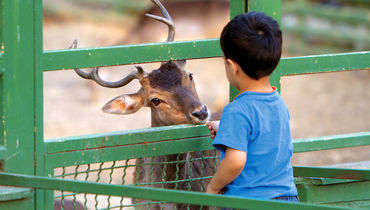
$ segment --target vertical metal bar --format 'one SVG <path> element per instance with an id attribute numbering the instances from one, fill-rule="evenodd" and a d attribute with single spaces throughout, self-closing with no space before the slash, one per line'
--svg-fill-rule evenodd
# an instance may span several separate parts
<path id="1" fill-rule="evenodd" d="M 64 192 L 62 189 L 61 194 L 62 194 L 61 199 L 61 208 L 64 209 Z M 64 180 L 65 176 L 65 167 L 62 167 L 62 176 L 61 176 Z"/>
<path id="2" fill-rule="evenodd" d="M 150 164 L 149 179 L 148 181 L 152 184 L 148 185 L 148 186 L 152 185 L 153 179 L 152 180 L 153 174 L 153 167 L 154 157 L 155 156 L 151 157 Z M 147 205 L 147 209 L 150 210 L 151 206 L 151 201 L 148 201 Z"/>
<path id="3" fill-rule="evenodd" d="M 34 209 L 53 209 L 54 207 L 54 191 L 52 190 L 44 190 L 44 193 L 41 193 L 42 195 L 36 198 L 36 208 Z M 54 177 L 54 168 L 50 166 L 45 165 L 45 173 L 47 177 Z M 39 194 L 35 195 L 38 196 Z M 40 192 L 39 190 L 38 192 Z"/>
<path id="4" fill-rule="evenodd" d="M 216 158 L 213 164 L 214 164 L 214 175 L 216 173 L 217 167 L 217 160 Z M 215 149 L 214 151 L 214 157 L 218 156 L 217 155 L 217 151 Z"/>
<path id="5" fill-rule="evenodd" d="M 180 169 L 179 167 L 180 163 L 180 158 L 181 154 L 177 154 L 176 161 L 176 169 L 175 176 L 176 174 L 175 181 L 177 181 L 178 181 L 179 177 L 179 173 Z M 175 188 L 174 189 L 176 190 L 178 186 L 178 183 L 176 182 L 175 184 Z"/>
<path id="6" fill-rule="evenodd" d="M 98 170 L 96 182 L 98 183 L 100 180 L 100 175 L 102 171 L 102 167 L 104 163 L 103 161 L 99 166 L 99 172 Z M 96 194 L 95 197 L 95 203 L 96 201 L 95 205 L 95 209 L 97 209 L 98 205 L 98 194 Z"/>
<path id="7" fill-rule="evenodd" d="M 230 3 L 230 17 L 231 19 L 237 15 L 241 14 L 248 11 L 259 11 L 264 12 L 268 15 L 272 17 L 280 23 L 281 21 L 281 0 L 272 1 L 268 0 L 247 0 L 249 1 L 241 0 L 231 0 Z M 280 72 L 281 72 L 280 68 L 277 68 L 271 76 L 271 81 L 272 85 L 277 87 L 280 92 Z M 230 86 L 230 101 L 231 101 L 240 93 L 234 87 Z"/>
<path id="8" fill-rule="evenodd" d="M 111 168 L 111 171 L 109 175 L 109 184 L 113 183 L 112 182 L 112 177 L 114 170 L 114 166 L 115 168 L 116 161 L 113 161 Z M 108 209 L 109 209 L 111 205 L 110 200 L 111 196 L 110 195 L 107 197 L 108 205 Z"/>
<path id="9" fill-rule="evenodd" d="M 3 17 L 4 1 L 0 1 L 0 53 L 2 54 L 4 53 L 4 49 L 3 34 L 3 30 L 4 26 L 3 22 L 4 18 Z"/>
<path id="10" fill-rule="evenodd" d="M 44 160 L 45 152 L 43 121 L 43 71 L 41 67 L 42 66 L 43 46 L 43 0 L 33 0 L 34 4 L 34 38 L 35 70 L 34 74 L 35 94 L 34 105 L 35 111 L 34 115 L 35 127 L 34 131 L 35 133 L 35 150 L 34 154 L 35 158 L 35 174 L 39 176 L 45 176 L 47 175 L 46 171 L 51 169 L 46 169 Z M 47 191 L 38 189 L 35 191 L 36 197 L 36 203 L 35 207 L 39 210 L 48 209 L 47 202 L 49 206 L 53 205 L 53 200 L 47 200 L 47 194 L 50 194 L 50 197 L 53 197 L 53 191 Z M 55 170 L 52 167 L 51 170 Z"/>
<path id="11" fill-rule="evenodd" d="M 164 182 L 166 179 L 167 173 L 166 175 L 167 165 L 170 164 L 166 162 L 168 162 L 168 157 L 166 156 L 164 156 L 164 162 L 165 164 L 163 165 L 162 176 L 162 182 L 161 184 L 162 188 L 165 188 Z M 164 208 L 166 204 L 167 203 L 162 203 L 161 202 L 160 207 L 161 210 L 164 209 Z"/>
<path id="12" fill-rule="evenodd" d="M 281 7 L 282 3 L 281 0 L 273 0 L 275 1 L 267 0 L 248 0 L 248 11 L 256 11 L 263 12 L 267 15 L 271 16 L 273 18 L 280 24 L 281 22 Z M 278 66 L 277 70 L 276 68 L 270 78 L 271 84 L 277 88 L 280 93 L 281 89 L 280 91 L 280 84 L 281 70 Z"/>
<path id="13" fill-rule="evenodd" d="M 126 184 L 125 183 L 125 179 L 127 172 L 128 165 L 129 159 L 128 159 L 125 161 L 125 165 L 123 171 L 122 181 L 122 185 Z M 124 202 L 124 198 L 122 195 L 120 202 L 120 209 L 122 209 L 124 205 L 123 200 Z"/>
<path id="14" fill-rule="evenodd" d="M 4 22 L 4 12 L 3 14 L 4 6 L 4 1 L 0 1 L 0 54 L 1 52 L 0 61 L 0 101 L 4 101 L 3 92 L 4 87 L 3 84 L 3 80 L 2 73 L 6 72 L 5 71 L 4 60 L 3 56 L 4 50 L 3 28 L 5 27 Z M 3 146 L 4 146 L 4 124 L 3 120 L 0 120 L 0 145 Z M 0 103 L 0 115 L 3 116 L 4 116 L 3 111 L 3 103 Z"/>
<path id="15" fill-rule="evenodd" d="M 191 189 L 192 179 L 192 156 L 193 152 L 189 152 L 186 156 L 190 158 L 185 160 L 188 162 L 188 180 L 189 178 L 188 185 L 188 191 L 192 190 Z"/>
<path id="16" fill-rule="evenodd" d="M 247 1 L 245 0 L 230 0 L 230 20 L 234 18 L 236 16 L 240 14 L 242 14 L 246 12 L 247 10 Z M 239 91 L 234 87 L 230 84 L 229 97 L 229 101 L 233 101 L 235 97 L 239 94 Z"/>
<path id="17" fill-rule="evenodd" d="M 0 47 L 3 52 L 2 57 L 2 73 L 0 77 L 1 83 L 0 89 L 1 93 L 1 126 L 0 142 L 6 147 L 8 157 L 4 161 L 4 165 L 3 170 L 7 172 L 34 175 L 35 171 L 34 147 L 35 141 L 34 135 L 35 123 L 34 119 L 35 109 L 33 102 L 35 97 L 34 84 L 35 61 L 34 56 L 35 37 L 34 36 L 34 1 L 10 0 L 1 0 L 2 17 L 1 24 L 1 37 L 2 41 Z M 30 203 L 31 205 L 26 207 L 26 209 L 35 209 L 34 198 Z"/>
<path id="18" fill-rule="evenodd" d="M 206 151 L 202 151 L 201 162 L 201 167 L 200 172 L 201 170 L 201 175 L 199 175 L 203 178 L 204 176 L 204 164 L 205 158 L 204 160 L 205 152 Z M 206 191 L 203 189 L 204 180 L 205 179 L 201 179 L 200 184 L 200 191 L 202 192 Z"/>
<path id="19" fill-rule="evenodd" d="M 4 131 L 2 135 L 4 145 L 5 145 L 11 158 L 6 159 L 4 170 L 10 172 L 28 174 L 34 175 L 34 105 L 31 103 L 34 99 L 34 42 L 33 1 L 9 0 L 3 0 L 4 17 L 3 21 L 4 33 L 3 39 L 4 43 L 4 65 L 6 69 L 2 76 L 3 82 L 3 100 L 1 100 L 3 104 L 3 112 L 2 120 L 4 127 Z M 22 162 L 22 167 L 18 166 Z"/>
<path id="20" fill-rule="evenodd" d="M 281 15 L 281 0 L 273 0 L 275 1 L 267 0 L 248 0 L 248 11 L 254 11 L 263 12 L 267 15 L 270 16 L 280 23 Z"/>
<path id="21" fill-rule="evenodd" d="M 77 209 L 76 208 L 76 194 L 73 194 L 73 201 L 72 202 L 73 206 L 73 210 Z M 77 180 L 78 173 L 78 169 L 80 165 L 78 165 L 75 167 L 75 171 L 74 180 Z"/>
<path id="22" fill-rule="evenodd" d="M 164 156 L 164 160 L 165 164 L 163 165 L 162 176 L 162 180 L 166 180 L 166 174 L 167 176 L 166 172 L 168 163 L 167 164 L 168 160 L 168 157 L 166 156 Z M 165 188 L 164 182 L 163 181 L 161 185 L 163 189 L 164 188 Z"/>
<path id="23" fill-rule="evenodd" d="M 89 177 L 90 165 L 91 164 L 87 164 L 86 174 L 85 179 L 85 181 L 87 181 Z M 84 193 L 84 208 L 87 209 L 87 193 Z"/>

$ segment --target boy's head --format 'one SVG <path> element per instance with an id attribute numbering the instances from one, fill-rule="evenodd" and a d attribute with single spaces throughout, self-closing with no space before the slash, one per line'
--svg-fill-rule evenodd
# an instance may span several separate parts
<path id="1" fill-rule="evenodd" d="M 270 75 L 276 67 L 281 57 L 282 45 L 282 33 L 277 22 L 275 20 L 261 12 L 249 12 L 237 16 L 226 25 L 223 30 L 220 38 L 220 42 L 222 50 L 226 59 L 231 59 L 236 62 L 249 77 L 257 80 L 263 77 Z"/>

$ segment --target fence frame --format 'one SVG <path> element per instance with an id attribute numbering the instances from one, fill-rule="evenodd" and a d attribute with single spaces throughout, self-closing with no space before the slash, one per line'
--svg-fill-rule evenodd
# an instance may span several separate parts
<path id="1" fill-rule="evenodd" d="M 187 150 L 191 151 L 211 149 L 209 134 L 204 126 L 183 125 L 158 128 L 151 128 L 133 131 L 126 131 L 50 140 L 46 141 L 43 136 L 43 72 L 57 70 L 85 67 L 106 66 L 165 61 L 171 59 L 189 59 L 218 57 L 223 56 L 219 47 L 218 39 L 213 39 L 167 43 L 156 43 L 109 47 L 69 49 L 48 51 L 43 50 L 43 15 L 42 0 L 25 1 L 19 0 L 0 0 L 0 47 L 0 96 L 2 100 L 0 111 L 2 118 L 0 126 L 0 168 L 3 172 L 37 176 L 40 177 L 53 175 L 53 167 L 79 162 L 86 161 L 86 153 L 92 156 L 99 155 L 100 160 L 106 158 L 101 151 L 129 152 L 133 149 L 144 149 L 143 145 L 135 147 L 123 144 L 127 140 L 139 142 L 149 136 L 155 140 L 151 143 L 150 148 L 169 146 L 171 154 Z M 281 76 L 309 74 L 313 73 L 345 71 L 370 68 L 370 51 L 362 52 L 320 55 L 288 58 L 283 58 L 271 79 L 272 83 L 280 89 L 280 80 Z M 294 141 L 294 152 L 303 152 L 366 145 L 370 145 L 370 132 L 350 134 L 306 139 Z M 281 0 L 272 1 L 266 0 L 230 0 L 230 18 L 247 11 L 262 11 L 271 16 L 280 22 L 281 12 Z M 49 209 L 53 198 L 52 191 L 37 188 L 31 196 L 27 193 L 25 204 L 19 204 L 31 209 Z M 320 174 L 332 178 L 343 178 L 342 170 L 333 171 L 329 173 L 328 169 L 322 168 L 317 169 L 307 168 L 294 171 L 310 172 L 309 176 Z M 230 99 L 236 95 L 237 91 L 230 87 Z M 370 171 L 364 171 L 362 176 L 368 179 Z M 180 150 L 176 150 L 176 145 L 185 146 Z M 157 141 L 176 139 L 165 143 Z M 101 137 L 105 139 L 104 143 L 98 142 Z M 125 56 L 129 50 L 130 57 Z M 66 160 L 59 164 L 58 160 Z M 29 193 L 29 188 L 24 190 Z"/>

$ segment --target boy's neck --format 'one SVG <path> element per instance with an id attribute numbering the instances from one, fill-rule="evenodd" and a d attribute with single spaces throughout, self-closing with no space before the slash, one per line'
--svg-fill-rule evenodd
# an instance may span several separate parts
<path id="1" fill-rule="evenodd" d="M 266 76 L 264 77 L 263 77 L 258 80 L 253 79 L 249 77 L 244 77 L 241 79 L 240 80 L 237 89 L 241 92 L 250 91 L 255 92 L 259 92 L 266 93 L 273 92 L 274 90 L 271 85 L 270 82 L 270 76 Z"/>

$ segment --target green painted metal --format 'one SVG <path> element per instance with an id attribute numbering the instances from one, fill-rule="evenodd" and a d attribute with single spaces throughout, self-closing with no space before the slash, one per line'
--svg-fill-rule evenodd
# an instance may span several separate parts
<path id="1" fill-rule="evenodd" d="M 299 193 L 302 189 L 306 192 L 300 194 L 301 201 L 305 202 L 323 204 L 330 204 L 341 203 L 343 204 L 348 203 L 346 206 L 350 205 L 351 202 L 356 201 L 362 201 L 362 204 L 351 207 L 354 208 L 358 208 L 364 205 L 369 205 L 370 190 L 368 190 L 370 186 L 370 182 L 368 181 L 366 182 L 362 182 L 344 183 L 328 185 L 297 185 Z"/>
<path id="2" fill-rule="evenodd" d="M 2 146 L 0 146 L 0 160 L 4 160 L 5 159 L 7 155 L 6 154 L 6 147 Z"/>
<path id="3" fill-rule="evenodd" d="M 234 18 L 236 16 L 243 13 L 247 12 L 248 3 L 244 0 L 233 0 L 231 1 L 230 2 L 230 20 Z M 229 101 L 233 101 L 236 96 L 240 93 L 237 89 L 230 84 L 229 87 Z"/>
<path id="4" fill-rule="evenodd" d="M 113 184 L 91 183 L 83 181 L 68 180 L 33 176 L 5 173 L 0 173 L 0 184 L 8 183 L 8 184 L 16 186 L 23 186 L 37 188 L 50 189 L 97 194 L 114 195 L 119 196 L 124 195 L 127 197 L 131 197 L 154 200 L 163 200 L 163 198 L 170 202 L 213 206 L 235 208 L 244 208 L 248 205 L 248 209 L 347 209 L 349 208 L 341 207 L 323 206 L 300 203 L 296 203 L 277 201 L 258 200 L 234 197 L 222 195 L 214 195 L 202 193 L 160 189 L 118 185 Z"/>
<path id="5" fill-rule="evenodd" d="M 0 202 L 0 209 L 3 210 L 16 210 L 20 209 L 25 210 L 30 210 L 34 209 L 33 206 L 33 198 L 30 198 L 26 199 L 21 199 L 17 200 L 7 201 Z"/>
<path id="6" fill-rule="evenodd" d="M 176 125 L 178 126 L 173 126 L 135 130 L 96 134 L 92 135 L 61 138 L 47 140 L 45 143 L 47 153 L 59 153 L 80 150 L 87 150 L 120 146 L 137 144 L 172 140 L 197 137 L 208 137 L 209 133 L 208 129 L 204 126 L 200 125 Z M 338 135 L 301 139 L 294 139 L 293 144 L 295 153 L 302 152 L 343 148 L 350 147 L 370 145 L 370 132 L 361 132 L 363 133 L 358 133 Z M 210 145 L 203 149 L 211 149 Z M 209 140 L 208 144 L 211 144 L 211 140 Z"/>
<path id="7" fill-rule="evenodd" d="M 69 166 L 83 164 L 105 162 L 109 161 L 130 159 L 164 155 L 175 154 L 192 151 L 201 151 L 213 149 L 210 143 L 211 139 L 208 137 L 202 137 L 198 138 L 190 138 L 178 140 L 157 142 L 153 143 L 132 145 L 113 147 L 98 149 L 82 150 L 72 151 L 64 153 L 55 153 L 46 155 L 46 164 L 50 167 L 57 168 L 55 167 Z"/>
<path id="8" fill-rule="evenodd" d="M 95 149 L 99 148 L 120 146 L 144 143 L 148 143 L 158 141 L 174 140 L 179 139 L 197 137 L 208 137 L 209 133 L 208 129 L 202 125 L 175 125 L 177 126 L 158 127 L 125 131 L 121 131 L 106 133 L 83 136 L 70 137 L 64 138 L 50 139 L 45 141 L 46 149 L 47 153 L 55 153 L 67 151 Z"/>
<path id="9" fill-rule="evenodd" d="M 248 11 L 254 11 L 263 12 L 268 15 L 275 19 L 280 25 L 281 22 L 281 12 L 282 4 L 281 0 L 270 1 L 268 0 L 248 0 Z M 276 87 L 279 92 L 281 91 L 280 84 L 280 77 L 281 68 L 277 67 L 271 76 L 270 80 L 272 85 Z"/>
<path id="10" fill-rule="evenodd" d="M 47 51 L 43 51 L 42 12 L 42 0 L 27 1 L 13 0 L 2 0 L 0 10 L 0 39 L 1 43 L 0 60 L 0 112 L 2 116 L 0 127 L 0 156 L 4 171 L 41 176 L 54 176 L 54 168 L 61 167 L 64 173 L 56 175 L 65 179 L 69 177 L 76 178 L 82 174 L 87 174 L 95 172 L 109 171 L 111 184 L 114 170 L 123 169 L 122 184 L 126 175 L 126 168 L 136 166 L 127 164 L 133 158 L 147 157 L 193 151 L 204 151 L 212 148 L 207 127 L 200 125 L 183 125 L 127 131 L 45 140 L 43 136 L 43 72 L 80 67 L 109 66 L 148 62 L 155 62 L 176 59 L 196 59 L 222 56 L 218 39 L 214 39 L 168 43 L 154 43 L 125 46 Z M 28 189 L 27 199 L 19 203 L 0 202 L 0 208 L 23 207 L 22 209 L 53 209 L 54 194 L 48 189 L 77 191 L 82 190 L 87 193 L 118 195 L 123 192 L 130 197 L 177 202 L 240 208 L 246 207 L 261 209 L 271 208 L 284 209 L 345 209 L 337 207 L 297 204 L 287 204 L 278 202 L 231 198 L 224 196 L 127 186 L 104 184 L 26 176 L 1 174 L 0 183 L 10 184 L 9 179 L 15 185 L 34 187 L 39 187 L 44 184 L 43 188 L 37 188 L 35 194 Z M 369 185 L 369 181 L 352 181 L 346 179 L 360 179 L 369 180 L 369 170 L 332 169 L 309 167 L 294 167 L 294 173 L 299 176 L 318 176 L 326 179 L 299 179 L 297 183 L 300 188 L 301 198 L 308 202 L 329 203 L 334 205 L 367 206 L 369 196 L 365 191 Z M 273 85 L 280 89 L 280 77 L 284 76 L 337 71 L 365 69 L 370 68 L 370 52 L 357 52 L 289 58 L 283 58 L 271 79 Z M 369 145 L 370 132 L 294 140 L 294 152 L 303 152 L 357 146 Z M 280 22 L 281 10 L 281 1 L 255 0 L 230 0 L 230 17 L 252 10 L 265 12 Z M 183 180 L 169 181 L 176 184 L 185 182 L 188 186 L 197 179 L 189 177 Z M 177 161 L 164 161 L 175 165 L 178 170 L 182 162 L 177 155 Z M 214 156 L 187 160 L 188 163 L 209 158 L 218 158 Z M 90 169 L 90 163 L 100 163 L 99 169 Z M 116 165 L 118 160 L 126 160 L 126 165 L 122 166 Z M 335 192 L 343 192 L 347 196 L 334 196 Z M 67 172 L 66 168 L 76 165 L 72 172 Z M 231 90 L 231 99 L 237 94 L 236 90 Z M 84 163 L 87 167 L 86 171 L 79 171 Z M 110 167 L 104 165 L 109 161 L 114 161 Z M 63 193 L 62 198 L 68 198 L 68 193 Z M 339 181 L 329 177 L 344 179 Z M 354 193 L 350 194 L 355 191 L 360 192 L 358 196 Z M 363 199 L 360 201 L 353 201 L 353 199 Z M 6 194 L 7 189 L 0 192 Z M 154 163 L 148 163 L 151 168 Z M 77 194 L 71 194 L 73 199 Z"/>
<path id="11" fill-rule="evenodd" d="M 2 75 L 2 112 L 2 116 L 3 132 L 0 136 L 4 145 L 7 150 L 7 157 L 4 163 L 4 171 L 28 174 L 34 174 L 34 106 L 32 102 L 34 101 L 34 46 L 33 1 L 24 2 L 19 0 L 3 0 L 3 27 L 5 28 L 3 36 L 4 46 L 4 66 L 6 70 Z M 22 167 L 19 167 L 19 163 L 22 163 Z"/>
<path id="12" fill-rule="evenodd" d="M 232 19 L 236 16 L 243 13 L 247 12 L 247 8 L 248 4 L 246 0 L 231 0 L 230 3 L 230 19 Z"/>
<path id="13" fill-rule="evenodd" d="M 20 199 L 31 198 L 33 197 L 33 190 L 29 188 L 14 187 L 10 187 L 0 186 L 0 202 L 3 201 L 8 201 Z"/>
<path id="14" fill-rule="evenodd" d="M 34 142 L 35 148 L 34 156 L 35 160 L 35 175 L 41 176 L 45 176 L 46 172 L 44 165 L 44 155 L 45 151 L 44 136 L 43 137 L 44 131 L 43 127 L 44 123 L 43 112 L 43 72 L 41 66 L 42 62 L 43 48 L 43 0 L 33 0 L 34 10 L 34 24 L 35 44 L 34 48 L 35 58 L 35 69 L 34 73 L 35 89 L 35 95 L 34 93 L 35 100 L 33 101 L 34 105 L 34 110 L 35 114 L 34 119 L 35 126 L 34 129 L 35 133 L 34 138 L 35 138 Z M 39 189 L 35 189 L 35 209 L 53 209 L 45 205 L 46 198 L 46 191 Z M 54 204 L 51 200 L 49 205 Z M 53 194 L 50 191 L 49 194 Z"/>
<path id="15" fill-rule="evenodd" d="M 266 14 L 270 16 L 280 23 L 281 21 L 281 12 L 282 4 L 281 0 L 270 1 L 268 0 L 248 0 L 248 11 L 256 11 L 263 12 Z"/>
<path id="16" fill-rule="evenodd" d="M 343 148 L 350 147 L 370 145 L 370 132 L 364 132 L 360 133 L 355 133 L 339 135 L 317 137 L 313 138 L 297 139 L 293 141 L 294 149 L 295 153 L 301 152 L 305 152 L 323 150 Z"/>
<path id="17" fill-rule="evenodd" d="M 334 168 L 314 167 L 310 167 L 297 166 L 293 167 L 294 176 L 297 177 L 321 177 L 343 179 L 362 180 L 370 180 L 370 170 L 362 169 L 354 169 Z"/>
<path id="18" fill-rule="evenodd" d="M 106 66 L 130 64 L 150 62 L 157 62 L 171 60 L 217 57 L 222 55 L 219 45 L 218 39 L 209 39 L 207 40 L 189 41 L 165 43 L 155 43 L 107 47 L 79 49 L 74 49 L 51 51 L 46 51 L 42 57 L 42 68 L 44 71 L 51 70 L 65 69 L 100 66 Z"/>
<path id="19" fill-rule="evenodd" d="M 298 75 L 314 73 L 332 72 L 341 71 L 353 70 L 366 69 L 370 69 L 370 51 L 364 51 L 366 52 L 345 53 L 335 54 L 321 55 L 309 56 L 286 58 L 282 59 L 279 65 L 280 70 L 280 76 Z"/>
<path id="20" fill-rule="evenodd" d="M 0 144 L 6 148 L 6 155 L 1 164 L 4 171 L 18 173 L 34 175 L 35 171 L 34 124 L 34 118 L 35 114 L 34 109 L 34 97 L 35 83 L 34 79 L 35 65 L 35 59 L 34 46 L 35 42 L 34 25 L 34 1 L 8 0 L 2 0 L 0 9 L 1 11 L 1 58 L 0 95 L 1 99 L 0 112 L 2 116 L 0 128 Z M 17 209 L 19 206 L 22 209 L 34 209 L 34 192 L 29 190 L 16 193 L 7 189 L 2 188 L 0 191 L 5 194 L 2 198 L 12 200 L 0 202 L 0 209 Z M 4 149 L 1 156 L 4 156 Z"/>

